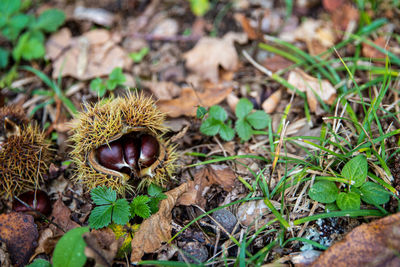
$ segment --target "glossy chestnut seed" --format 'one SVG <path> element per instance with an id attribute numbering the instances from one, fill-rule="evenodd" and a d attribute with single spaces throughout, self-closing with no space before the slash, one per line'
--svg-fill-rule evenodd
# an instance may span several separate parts
<path id="1" fill-rule="evenodd" d="M 154 137 L 150 135 L 143 135 L 141 138 L 141 147 L 140 152 L 139 165 L 142 167 L 148 167 L 152 165 L 157 159 L 159 152 L 159 144 L 158 140 Z"/>
<path id="2" fill-rule="evenodd" d="M 35 199 L 35 191 L 29 191 L 22 194 L 17 197 L 35 210 L 45 215 L 49 215 L 51 211 L 51 202 L 46 192 L 37 189 L 36 194 L 36 202 Z M 17 212 L 31 212 L 32 210 L 24 205 L 19 200 L 15 199 L 14 198 L 12 209 Z"/>
<path id="3" fill-rule="evenodd" d="M 140 153 L 140 145 L 138 140 L 131 138 L 126 138 L 124 141 L 124 155 L 126 163 L 132 168 L 136 168 L 136 164 L 137 165 Z"/>
<path id="4" fill-rule="evenodd" d="M 128 166 L 124 160 L 124 154 L 122 145 L 117 141 L 113 142 L 100 146 L 96 151 L 97 158 L 100 164 L 105 167 L 112 170 L 119 171 L 123 168 Z"/>

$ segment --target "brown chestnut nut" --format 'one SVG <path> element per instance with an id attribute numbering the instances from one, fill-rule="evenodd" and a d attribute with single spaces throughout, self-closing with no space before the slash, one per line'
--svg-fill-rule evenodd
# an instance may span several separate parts
<path id="1" fill-rule="evenodd" d="M 141 138 L 141 148 L 140 152 L 139 165 L 142 167 L 148 167 L 152 165 L 157 159 L 159 152 L 159 144 L 158 140 L 154 137 L 150 135 L 143 135 Z"/>
<path id="2" fill-rule="evenodd" d="M 126 138 L 124 141 L 124 154 L 126 163 L 132 168 L 136 168 L 136 164 L 137 165 L 140 153 L 140 145 L 138 140 L 131 138 Z"/>
<path id="3" fill-rule="evenodd" d="M 124 158 L 124 153 L 123 149 L 122 144 L 117 141 L 115 141 L 108 144 L 105 144 L 99 147 L 96 152 L 99 163 L 103 166 L 112 170 L 119 171 L 123 169 L 121 168 L 128 167 L 129 167 L 125 161 Z"/>
<path id="4" fill-rule="evenodd" d="M 19 201 L 20 200 L 24 202 L 32 208 L 37 211 L 45 215 L 49 215 L 51 211 L 51 202 L 46 192 L 39 190 L 37 190 L 35 195 L 35 191 L 29 191 L 22 194 L 18 196 L 18 199 L 14 199 L 12 209 L 17 212 L 32 212 L 32 209 L 29 208 Z"/>

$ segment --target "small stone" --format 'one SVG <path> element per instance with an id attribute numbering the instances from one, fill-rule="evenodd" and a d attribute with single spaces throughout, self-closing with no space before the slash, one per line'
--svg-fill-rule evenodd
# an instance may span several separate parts
<path id="1" fill-rule="evenodd" d="M 201 243 L 197 242 L 187 242 L 181 249 L 183 250 L 184 256 L 183 258 L 182 253 L 178 253 L 178 260 L 182 262 L 185 262 L 185 258 L 188 263 L 202 263 L 208 260 L 208 252 L 207 250 Z"/>
<path id="2" fill-rule="evenodd" d="M 212 217 L 229 233 L 233 233 L 232 232 L 234 228 L 237 223 L 237 220 L 235 216 L 229 211 L 225 209 L 222 209 L 215 211 L 212 215 Z M 212 223 L 215 224 L 215 222 Z"/>

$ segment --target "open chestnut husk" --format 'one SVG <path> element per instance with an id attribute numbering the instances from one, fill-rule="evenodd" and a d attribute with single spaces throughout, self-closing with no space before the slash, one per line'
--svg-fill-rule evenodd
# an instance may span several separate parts
<path id="1" fill-rule="evenodd" d="M 130 191 L 139 190 L 151 184 L 163 185 L 173 173 L 176 156 L 173 145 L 163 139 L 163 135 L 167 130 L 164 125 L 165 115 L 157 109 L 153 100 L 141 94 L 128 94 L 127 96 L 104 100 L 94 105 L 87 105 L 84 112 L 80 113 L 73 128 L 71 139 L 75 144 L 70 156 L 75 166 L 74 176 L 73 180 L 82 183 L 87 190 L 100 186 L 108 186 L 123 195 L 126 190 Z"/>
<path id="2" fill-rule="evenodd" d="M 32 214 L 35 218 L 38 215 L 34 212 L 37 211 L 45 215 L 49 215 L 51 211 L 51 203 L 50 199 L 47 194 L 47 193 L 41 190 L 37 190 L 35 191 L 29 191 L 22 194 L 13 200 L 12 209 L 17 212 L 26 212 Z M 19 201 L 20 200 L 26 203 L 29 207 L 28 207 Z"/>

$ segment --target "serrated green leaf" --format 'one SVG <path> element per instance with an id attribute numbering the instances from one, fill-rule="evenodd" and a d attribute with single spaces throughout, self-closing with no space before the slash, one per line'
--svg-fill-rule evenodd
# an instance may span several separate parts
<path id="1" fill-rule="evenodd" d="M 45 11 L 38 17 L 38 18 L 36 22 L 32 24 L 31 29 L 37 30 L 41 30 L 47 32 L 53 32 L 55 31 L 64 23 L 65 19 L 65 14 L 61 10 L 55 9 L 49 9 Z"/>
<path id="2" fill-rule="evenodd" d="M 334 202 L 337 198 L 339 191 L 337 187 L 334 182 L 328 181 L 318 181 L 311 187 L 308 194 L 309 194 L 310 198 L 316 201 L 323 203 L 330 203 Z"/>
<path id="3" fill-rule="evenodd" d="M 365 202 L 369 204 L 372 204 L 379 205 L 387 203 L 390 199 L 390 194 L 380 185 L 373 182 L 367 181 L 367 182 L 363 184 L 360 188 L 361 194 L 361 199 Z"/>
<path id="4" fill-rule="evenodd" d="M 196 117 L 199 119 L 203 119 L 203 118 L 207 113 L 207 112 L 206 108 L 205 108 L 201 106 L 199 106 L 196 111 Z"/>
<path id="5" fill-rule="evenodd" d="M 242 119 L 246 117 L 252 110 L 254 106 L 253 105 L 251 101 L 246 98 L 241 98 L 243 99 L 240 99 L 236 106 L 235 112 L 236 116 L 238 119 Z"/>
<path id="6" fill-rule="evenodd" d="M 143 218 L 148 218 L 151 214 L 149 205 L 146 203 L 150 202 L 150 198 L 146 196 L 142 195 L 135 197 L 132 201 L 130 207 L 131 205 L 131 212 L 132 216 L 134 214 Z"/>
<path id="7" fill-rule="evenodd" d="M 0 14 L 6 16 L 10 16 L 18 11 L 20 11 L 19 10 L 21 6 L 21 1 L 19 0 L 1 0 L 0 3 Z"/>
<path id="8" fill-rule="evenodd" d="M 210 117 L 203 121 L 203 122 L 200 127 L 200 132 L 208 136 L 212 136 L 216 135 L 219 131 L 222 124 L 221 121 L 215 119 L 211 117 Z"/>
<path id="9" fill-rule="evenodd" d="M 219 105 L 215 105 L 211 107 L 210 108 L 208 113 L 210 117 L 215 119 L 216 120 L 223 122 L 227 119 L 227 114 L 225 110 L 220 106 Z"/>
<path id="10" fill-rule="evenodd" d="M 111 205 L 104 205 L 102 206 L 98 206 L 93 209 L 89 217 L 89 225 L 91 228 L 98 229 L 105 227 L 111 223 L 113 208 Z"/>
<path id="11" fill-rule="evenodd" d="M 91 190 L 91 197 L 93 201 L 96 205 L 102 205 L 111 204 L 115 202 L 117 197 L 116 191 L 113 190 L 104 186 L 99 186 Z"/>
<path id="12" fill-rule="evenodd" d="M 9 54 L 10 54 L 8 50 L 6 50 L 1 47 L 0 48 L 0 68 L 4 68 L 8 65 L 9 59 Z"/>
<path id="13" fill-rule="evenodd" d="M 345 165 L 342 170 L 341 175 L 346 179 L 348 179 L 355 182 L 352 184 L 352 186 L 359 187 L 365 182 L 367 175 L 368 170 L 368 166 L 367 159 L 362 155 L 358 155 L 345 164 Z"/>
<path id="14" fill-rule="evenodd" d="M 336 203 L 338 207 L 342 210 L 355 210 L 360 209 L 361 200 L 360 199 L 360 195 L 354 192 L 350 192 L 346 193 L 347 192 L 340 192 L 336 200 Z"/>
<path id="15" fill-rule="evenodd" d="M 235 132 L 232 128 L 225 124 L 221 124 L 220 131 L 219 129 L 219 134 L 224 141 L 229 141 L 233 139 L 235 134 Z"/>
<path id="16" fill-rule="evenodd" d="M 130 58 L 136 63 L 140 63 L 143 59 L 148 53 L 150 50 L 150 48 L 146 46 L 147 47 L 143 47 L 139 52 L 134 52 L 129 54 Z"/>
<path id="17" fill-rule="evenodd" d="M 252 129 L 249 123 L 247 122 L 243 119 L 238 119 L 235 124 L 235 129 L 238 134 L 238 135 L 243 141 L 247 141 L 251 138 L 252 134 Z"/>
<path id="18" fill-rule="evenodd" d="M 65 234 L 62 237 L 58 242 L 54 250 L 52 259 L 54 267 L 80 267 L 84 265 L 87 259 L 83 249 L 87 246 L 82 236 L 84 233 L 89 232 L 89 227 L 78 227 L 80 228 L 75 228 L 69 231 Z"/>
<path id="19" fill-rule="evenodd" d="M 154 197 L 162 193 L 162 189 L 161 187 L 154 184 L 150 184 L 150 186 L 148 188 L 148 194 L 152 197 Z"/>
<path id="20" fill-rule="evenodd" d="M 31 38 L 31 36 L 28 31 L 27 33 L 23 34 L 18 40 L 16 47 L 14 48 L 12 53 L 13 57 L 16 61 L 18 61 L 22 58 L 26 60 L 30 60 L 39 58 L 43 57 L 45 53 L 45 49 L 43 43 L 38 40 L 34 38 Z"/>
<path id="21" fill-rule="evenodd" d="M 125 83 L 126 79 L 126 78 L 122 71 L 122 68 L 118 67 L 117 67 L 113 69 L 113 70 L 109 75 L 109 77 L 106 83 L 107 83 L 107 89 L 112 90 L 114 90 L 118 85 L 122 85 Z"/>
<path id="22" fill-rule="evenodd" d="M 50 267 L 52 266 L 51 263 L 43 259 L 35 259 L 32 263 L 26 266 L 27 267 Z"/>
<path id="23" fill-rule="evenodd" d="M 254 129 L 260 130 L 266 128 L 269 122 L 269 116 L 263 111 L 259 110 L 249 114 L 246 118 L 246 119 Z"/>
<path id="24" fill-rule="evenodd" d="M 130 214 L 130 209 L 129 202 L 125 199 L 118 199 L 115 203 L 114 208 L 113 206 L 112 221 L 115 223 L 121 225 L 125 225 L 129 222 Z"/>

